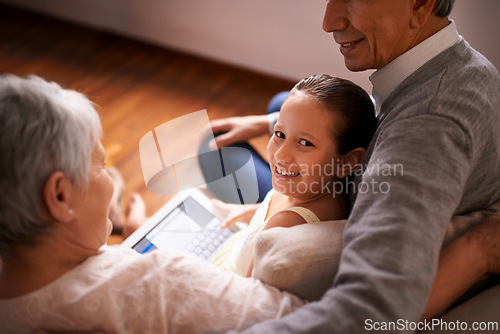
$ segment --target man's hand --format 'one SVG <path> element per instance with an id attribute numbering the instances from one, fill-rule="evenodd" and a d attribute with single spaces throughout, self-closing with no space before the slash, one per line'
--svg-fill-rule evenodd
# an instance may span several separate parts
<path id="1" fill-rule="evenodd" d="M 422 319 L 431 319 L 440 315 L 445 311 L 479 279 L 486 274 L 500 274 L 500 216 L 490 216 L 472 227 L 465 233 L 445 246 L 441 253 L 439 265 L 435 281 L 425 310 Z"/>
<path id="2" fill-rule="evenodd" d="M 480 251 L 482 258 L 486 261 L 485 266 L 485 272 L 492 274 L 500 274 L 500 216 L 490 216 L 474 226 L 468 231 L 466 236 L 474 241 Z"/>
<path id="3" fill-rule="evenodd" d="M 267 133 L 269 128 L 267 115 L 257 115 L 251 116 L 233 117 L 211 121 L 211 127 L 214 134 L 222 133 L 209 143 L 209 148 L 213 150 L 237 143 L 246 142 L 251 139 Z"/>

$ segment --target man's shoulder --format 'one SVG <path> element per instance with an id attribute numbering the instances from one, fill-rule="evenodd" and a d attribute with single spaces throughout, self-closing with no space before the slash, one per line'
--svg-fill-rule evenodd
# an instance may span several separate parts
<path id="1" fill-rule="evenodd" d="M 449 118 L 455 120 L 466 119 L 473 115 L 480 118 L 499 117 L 495 107 L 500 103 L 500 77 L 494 66 L 483 56 L 472 48 L 466 41 L 462 40 L 432 59 L 405 80 L 391 95 L 384 104 L 387 119 L 398 119 L 423 115 Z"/>
<path id="2" fill-rule="evenodd" d="M 500 76 L 497 70 L 487 58 L 470 46 L 465 40 L 462 40 L 455 45 L 438 56 L 435 63 L 431 60 L 429 63 L 430 67 L 434 66 L 438 66 L 446 69 L 443 79 L 446 79 L 448 84 L 459 87 L 468 87 L 468 89 L 474 89 L 490 88 L 498 93 L 498 89 L 500 84 Z"/>

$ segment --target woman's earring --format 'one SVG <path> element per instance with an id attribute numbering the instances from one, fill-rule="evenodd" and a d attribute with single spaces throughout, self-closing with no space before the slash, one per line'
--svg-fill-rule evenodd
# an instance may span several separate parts
<path id="1" fill-rule="evenodd" d="M 68 213 L 71 215 L 73 215 L 74 212 L 73 209 L 69 209 Z"/>

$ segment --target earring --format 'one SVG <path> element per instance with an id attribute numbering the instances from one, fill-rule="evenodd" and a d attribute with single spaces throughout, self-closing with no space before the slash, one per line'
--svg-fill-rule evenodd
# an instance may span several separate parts
<path id="1" fill-rule="evenodd" d="M 69 209 L 68 213 L 71 215 L 73 215 L 74 212 L 73 209 Z"/>

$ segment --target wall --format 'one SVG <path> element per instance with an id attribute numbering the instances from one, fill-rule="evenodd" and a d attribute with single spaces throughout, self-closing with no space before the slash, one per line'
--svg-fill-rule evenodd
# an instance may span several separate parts
<path id="1" fill-rule="evenodd" d="M 157 44 L 275 75 L 296 80 L 314 73 L 328 73 L 351 79 L 368 90 L 372 90 L 367 77 L 370 72 L 352 73 L 345 68 L 343 60 L 331 35 L 322 31 L 322 18 L 326 0 L 146 0 L 0 0 L 2 2 L 24 7 L 58 17 L 140 39 Z M 500 46 L 497 35 L 500 30 L 500 0 L 457 0 L 451 17 L 457 21 L 459 32 L 477 49 L 485 55 L 500 69 Z"/>

